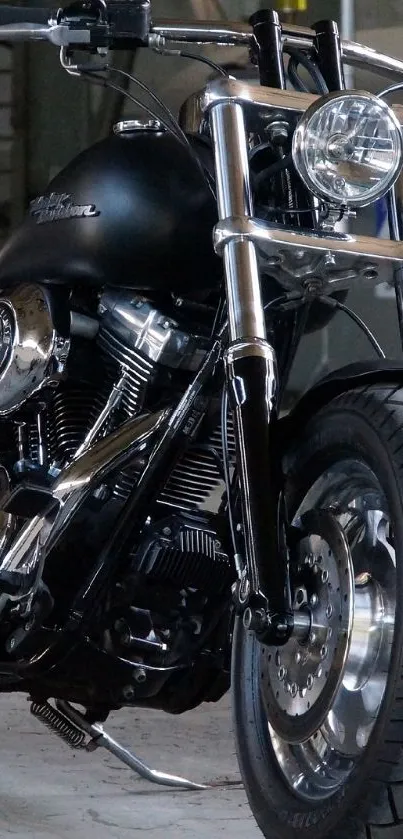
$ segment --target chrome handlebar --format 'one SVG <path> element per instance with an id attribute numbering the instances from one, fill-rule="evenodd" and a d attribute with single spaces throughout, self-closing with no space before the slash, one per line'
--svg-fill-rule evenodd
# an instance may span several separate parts
<path id="1" fill-rule="evenodd" d="M 248 46 L 252 39 L 252 27 L 245 23 L 205 21 L 186 22 L 162 19 L 154 21 L 151 28 L 148 45 L 153 46 L 164 42 L 184 43 L 206 45 Z M 91 28 L 72 28 L 67 24 L 50 20 L 47 27 L 37 23 L 24 23 L 0 25 L 0 38 L 9 41 L 27 41 L 46 40 L 59 47 L 78 46 L 83 47 L 91 41 Z M 342 57 L 345 64 L 374 71 L 390 77 L 403 79 L 403 61 L 379 52 L 369 47 L 350 41 L 342 41 Z M 288 47 L 298 48 L 308 52 L 313 49 L 315 34 L 310 28 L 286 24 L 281 27 L 284 50 Z"/>
<path id="2" fill-rule="evenodd" d="M 153 22 L 151 33 L 159 35 L 169 41 L 201 44 L 221 44 L 241 46 L 248 46 L 252 40 L 253 32 L 252 27 L 245 23 L 206 21 L 184 22 L 167 19 Z M 283 40 L 285 45 L 306 49 L 312 49 L 315 35 L 314 31 L 308 28 L 291 25 L 282 25 Z"/>
<path id="3" fill-rule="evenodd" d="M 58 24 L 51 22 L 47 27 L 39 23 L 24 23 L 0 25 L 0 37 L 2 41 L 15 42 L 48 41 L 56 46 L 63 47 L 90 44 L 90 29 L 76 30 L 72 30 L 68 25 L 62 24 Z"/>
<path id="4" fill-rule="evenodd" d="M 248 46 L 252 39 L 252 27 L 247 24 L 232 22 L 217 23 L 210 21 L 198 21 L 194 23 L 168 20 L 161 20 L 154 23 L 152 27 L 152 34 L 159 36 L 167 41 L 192 43 L 201 45 L 212 44 L 222 44 L 238 46 Z M 389 76 L 403 77 L 403 60 L 388 56 L 364 45 L 350 41 L 342 41 L 342 52 L 343 62 L 349 65 L 376 71 Z M 314 45 L 315 33 L 312 29 L 295 25 L 283 24 L 282 29 L 283 48 L 292 47 L 308 51 L 312 50 Z"/>

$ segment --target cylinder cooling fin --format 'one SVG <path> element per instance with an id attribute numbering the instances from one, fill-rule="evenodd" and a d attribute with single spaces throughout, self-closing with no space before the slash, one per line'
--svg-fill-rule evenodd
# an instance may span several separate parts
<path id="1" fill-rule="evenodd" d="M 196 509 L 202 511 L 217 512 L 220 505 L 225 488 L 225 483 L 220 464 L 223 460 L 221 424 L 219 421 L 212 429 L 204 443 L 195 442 L 181 459 L 171 474 L 158 499 L 159 503 L 184 510 L 191 511 Z M 232 418 L 228 416 L 228 444 L 230 463 L 235 460 L 235 441 Z"/>

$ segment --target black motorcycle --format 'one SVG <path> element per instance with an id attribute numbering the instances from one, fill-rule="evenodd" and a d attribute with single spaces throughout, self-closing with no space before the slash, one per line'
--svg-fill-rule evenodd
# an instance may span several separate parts
<path id="1" fill-rule="evenodd" d="M 131 80 L 154 99 L 145 119 L 118 122 L 112 135 L 77 156 L 31 204 L 25 220 L 0 253 L 0 497 L 0 690 L 28 692 L 33 713 L 74 746 L 103 745 L 150 781 L 192 788 L 200 785 L 151 769 L 113 740 L 101 728 L 111 710 L 131 705 L 160 708 L 174 715 L 219 698 L 231 687 L 240 768 L 252 809 L 263 834 L 272 839 L 376 839 L 402 830 L 403 607 L 398 592 L 403 590 L 403 362 L 388 360 L 368 327 L 345 303 L 350 283 L 376 283 L 385 260 L 392 274 L 403 341 L 403 249 L 396 183 L 403 165 L 402 110 L 387 104 L 388 95 L 403 85 L 403 63 L 354 43 L 340 41 L 336 24 L 323 20 L 310 29 L 281 25 L 275 11 L 260 11 L 246 24 L 152 21 L 149 0 L 85 0 L 51 14 L 45 9 L 0 6 L 1 40 L 47 40 L 58 47 L 65 70 L 90 83 L 121 88 L 112 50 L 144 47 L 183 56 L 183 43 L 246 45 L 261 85 L 238 81 L 204 55 L 191 57 L 211 64 L 212 82 L 184 103 L 179 121 L 139 79 Z M 320 329 L 338 309 L 351 316 L 366 333 L 379 359 L 342 368 L 318 383 L 287 414 L 284 399 L 291 365 L 304 332 Z M 339 222 L 385 195 L 389 205 L 390 241 L 338 231 Z M 402 80 L 376 94 L 345 89 L 343 63 L 366 67 Z"/>

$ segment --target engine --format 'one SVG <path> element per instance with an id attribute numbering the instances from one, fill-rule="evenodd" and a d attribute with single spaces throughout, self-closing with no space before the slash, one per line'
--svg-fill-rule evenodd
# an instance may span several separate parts
<path id="1" fill-rule="evenodd" d="M 9 471 L 9 481 L 33 476 L 35 483 L 53 480 L 83 446 L 112 431 L 127 419 L 163 404 L 173 405 L 180 398 L 206 351 L 203 339 L 180 328 L 177 322 L 156 309 L 147 298 L 128 292 L 106 290 L 98 300 L 97 311 L 92 317 L 74 311 L 69 326 L 56 318 L 52 297 L 45 287 L 22 286 L 0 301 L 0 414 L 5 428 L 15 428 L 16 458 Z M 226 549 L 226 520 L 221 511 L 225 489 L 219 400 L 199 435 L 162 487 L 140 543 L 133 546 L 126 579 L 120 581 L 119 591 L 111 602 L 105 642 L 137 657 L 174 655 L 185 643 L 196 644 L 202 636 L 204 624 L 212 602 L 224 595 L 233 579 L 233 569 Z M 79 526 L 63 548 L 74 578 L 75 562 L 88 561 L 88 553 L 96 550 L 112 508 L 112 522 L 139 477 L 138 463 L 115 476 L 108 498 L 108 515 L 101 499 Z M 232 427 L 228 420 L 228 444 L 231 457 L 235 454 Z M 48 586 L 53 586 L 51 569 Z"/>

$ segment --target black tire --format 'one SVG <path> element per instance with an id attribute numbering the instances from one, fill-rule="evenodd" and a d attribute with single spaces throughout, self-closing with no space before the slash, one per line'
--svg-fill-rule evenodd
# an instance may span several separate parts
<path id="1" fill-rule="evenodd" d="M 358 761 L 346 783 L 327 799 L 316 802 L 303 800 L 291 788 L 282 774 L 271 744 L 266 713 L 261 698 L 259 675 L 261 651 L 251 632 L 245 631 L 241 621 L 237 620 L 234 634 L 232 676 L 232 699 L 237 752 L 242 777 L 252 811 L 263 834 L 271 839 L 364 839 L 401 839 L 403 833 L 403 621 L 403 579 L 403 388 L 390 385 L 378 385 L 356 389 L 336 398 L 309 421 L 287 462 L 290 508 L 295 512 L 318 474 L 339 459 L 352 458 L 366 464 L 375 475 L 388 503 L 396 560 L 396 601 L 395 622 L 385 691 L 376 722 L 364 751 L 364 757 Z"/>

